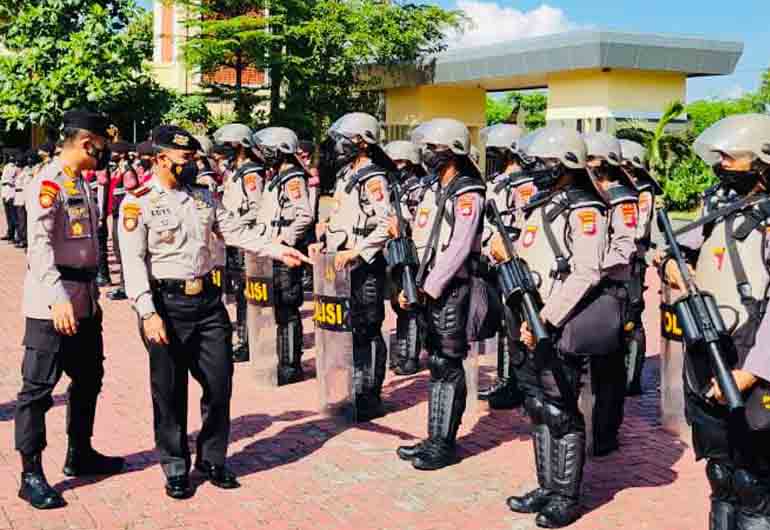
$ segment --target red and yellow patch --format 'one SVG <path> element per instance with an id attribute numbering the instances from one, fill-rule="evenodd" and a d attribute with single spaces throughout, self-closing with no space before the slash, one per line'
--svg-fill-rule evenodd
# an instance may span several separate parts
<path id="1" fill-rule="evenodd" d="M 474 199 L 473 195 L 468 193 L 463 195 L 459 196 L 457 203 L 457 208 L 460 214 L 461 215 L 467 217 L 472 215 L 474 210 Z"/>
<path id="2" fill-rule="evenodd" d="M 518 191 L 519 198 L 523 206 L 528 203 L 530 199 L 534 194 L 535 188 L 533 184 L 527 184 L 520 187 Z"/>
<path id="3" fill-rule="evenodd" d="M 136 197 L 141 197 L 146 194 L 150 192 L 150 188 L 146 186 L 142 186 L 140 187 L 129 191 L 129 193 Z"/>
<path id="4" fill-rule="evenodd" d="M 585 235 L 595 235 L 597 232 L 597 213 L 593 211 L 584 211 L 578 213 L 578 217 L 580 222 L 581 228 L 581 232 Z"/>
<path id="5" fill-rule="evenodd" d="M 713 247 L 712 250 L 712 255 L 714 256 L 716 265 L 717 266 L 717 270 L 721 271 L 723 267 L 724 263 L 724 259 L 726 250 L 725 247 Z"/>
<path id="6" fill-rule="evenodd" d="M 522 236 L 522 243 L 525 248 L 529 248 L 535 241 L 538 229 L 537 225 L 528 225 L 525 230 Z"/>
<path id="7" fill-rule="evenodd" d="M 130 232 L 136 229 L 138 225 L 141 209 L 138 205 L 129 203 L 123 205 L 123 225 L 126 231 Z"/>
<path id="8" fill-rule="evenodd" d="M 46 209 L 52 207 L 61 189 L 57 183 L 49 180 L 44 180 L 41 184 L 39 195 L 39 202 L 41 206 Z"/>
<path id="9" fill-rule="evenodd" d="M 257 175 L 254 173 L 248 173 L 244 178 L 244 182 L 247 190 L 252 192 L 257 190 Z"/>
<path id="10" fill-rule="evenodd" d="M 384 199 L 384 194 L 382 182 L 379 178 L 375 178 L 368 181 L 366 185 L 366 189 L 370 196 L 374 201 L 379 202 Z"/>
<path id="11" fill-rule="evenodd" d="M 630 228 L 633 228 L 637 226 L 637 211 L 634 205 L 629 203 L 621 204 L 621 210 L 623 217 L 623 221 L 626 226 Z"/>
<path id="12" fill-rule="evenodd" d="M 420 208 L 418 212 L 417 219 L 417 224 L 419 228 L 425 227 L 428 221 L 429 217 L 430 210 L 426 208 Z"/>
<path id="13" fill-rule="evenodd" d="M 292 200 L 296 200 L 300 199 L 302 195 L 302 191 L 301 182 L 299 178 L 295 178 L 288 182 L 287 187 L 289 195 Z"/>
<path id="14" fill-rule="evenodd" d="M 645 193 L 640 196 L 639 201 L 639 209 L 641 213 L 645 214 L 650 211 L 651 202 L 651 198 L 649 194 Z"/>

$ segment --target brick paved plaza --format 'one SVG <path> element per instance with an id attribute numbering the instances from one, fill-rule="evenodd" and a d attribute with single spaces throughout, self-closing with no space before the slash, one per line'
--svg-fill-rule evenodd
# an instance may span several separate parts
<path id="1" fill-rule="evenodd" d="M 66 478 L 61 472 L 66 445 L 65 410 L 66 376 L 56 391 L 56 405 L 48 415 L 49 449 L 43 454 L 48 477 L 69 503 L 64 509 L 47 512 L 36 511 L 17 498 L 20 464 L 13 448 L 13 413 L 19 384 L 23 320 L 20 311 L 25 263 L 23 252 L 0 242 L 0 312 L 0 434 L 0 529 L 248 529 L 265 529 L 516 530 L 535 528 L 533 517 L 511 513 L 504 504 L 506 496 L 526 491 L 535 485 L 533 458 L 527 423 L 520 413 L 479 411 L 477 419 L 465 418 L 459 441 L 463 462 L 438 472 L 419 472 L 395 456 L 395 447 L 425 435 L 427 369 L 412 377 L 387 376 L 384 395 L 390 409 L 386 418 L 344 429 L 316 414 L 317 388 L 315 379 L 274 390 L 256 390 L 249 365 L 237 365 L 233 400 L 230 462 L 244 487 L 233 491 L 218 490 L 194 475 L 197 492 L 189 501 L 175 501 L 165 497 L 163 477 L 154 452 L 147 355 L 138 337 L 135 318 L 127 302 L 102 301 L 105 314 L 106 377 L 97 415 L 94 445 L 107 453 L 127 456 L 128 470 L 119 476 L 89 480 Z M 649 358 L 644 397 L 629 399 L 619 454 L 588 462 L 584 484 L 585 515 L 572 529 L 613 529 L 700 530 L 707 528 L 707 487 L 702 464 L 695 463 L 692 450 L 659 427 L 657 384 L 658 357 Z M 194 382 L 191 386 L 191 442 L 201 421 L 197 407 L 200 391 Z M 313 346 L 312 324 L 305 308 L 306 346 Z M 313 348 L 306 355 L 306 370 L 314 372 Z M 482 367 L 482 384 L 494 373 L 491 366 Z M 657 334 L 650 333 L 650 352 L 657 352 Z M 495 360 L 489 355 L 481 362 L 487 366 Z M 647 307 L 657 308 L 657 301 L 651 298 Z"/>

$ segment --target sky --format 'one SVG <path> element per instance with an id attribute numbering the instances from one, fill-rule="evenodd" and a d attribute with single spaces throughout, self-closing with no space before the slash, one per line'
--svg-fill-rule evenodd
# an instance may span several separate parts
<path id="1" fill-rule="evenodd" d="M 436 0 L 445 8 L 462 9 L 473 22 L 474 27 L 461 36 L 451 38 L 452 46 L 469 46 L 499 42 L 584 28 L 616 30 L 645 33 L 663 33 L 700 36 L 711 39 L 740 41 L 744 43 L 744 53 L 733 75 L 715 78 L 691 79 L 688 83 L 688 100 L 737 97 L 746 91 L 755 90 L 759 84 L 762 72 L 770 66 L 770 0 L 550 0 L 546 2 L 539 0 Z M 151 0 L 139 0 L 142 5 L 149 6 Z"/>

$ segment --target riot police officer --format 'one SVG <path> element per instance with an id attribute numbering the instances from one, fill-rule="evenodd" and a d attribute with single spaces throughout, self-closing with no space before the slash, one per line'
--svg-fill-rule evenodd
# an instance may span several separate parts
<path id="1" fill-rule="evenodd" d="M 391 305 L 397 316 L 396 334 L 390 350 L 392 370 L 398 375 L 410 375 L 419 372 L 419 359 L 424 340 L 425 324 L 422 312 L 402 309 L 398 303 L 397 296 L 400 291 L 400 279 L 395 275 L 391 275 L 391 282 L 394 287 L 391 298 Z M 422 165 L 420 148 L 415 144 L 407 140 L 391 141 L 384 148 L 385 152 L 393 161 L 398 169 L 399 188 L 401 195 L 398 199 L 402 204 L 402 212 L 405 217 L 413 218 L 425 187 L 424 181 L 425 171 Z"/>
<path id="2" fill-rule="evenodd" d="M 13 204 L 13 200 L 15 192 L 15 183 L 19 170 L 15 156 L 11 156 L 3 168 L 2 177 L 2 191 L 1 195 L 5 214 L 7 228 L 6 234 L 1 238 L 11 244 L 15 243 L 16 237 L 16 212 Z"/>
<path id="3" fill-rule="evenodd" d="M 517 213 L 535 193 L 532 176 L 523 171 L 524 163 L 516 144 L 523 134 L 521 128 L 512 124 L 497 124 L 481 130 L 482 139 L 486 147 L 486 167 L 498 169 L 487 184 L 486 197 L 494 200 L 499 207 L 503 222 L 511 228 L 512 239 L 516 238 L 516 232 L 513 228 Z M 523 395 L 519 387 L 515 371 L 515 363 L 523 356 L 518 337 L 509 337 L 507 333 L 500 333 L 498 338 L 497 379 L 490 387 L 479 392 L 479 399 L 487 400 L 491 409 L 512 409 L 523 404 Z M 483 254 L 488 254 L 490 240 L 494 231 L 491 223 L 485 219 L 482 247 Z M 507 309 L 507 319 L 514 319 L 514 314 Z M 510 327 L 518 329 L 518 324 Z"/>
<path id="4" fill-rule="evenodd" d="M 770 412 L 767 407 L 770 397 L 770 357 L 767 352 L 770 324 L 766 315 L 768 288 L 770 284 L 767 235 L 770 213 L 768 192 L 770 179 L 770 115 L 747 114 L 728 117 L 711 126 L 696 139 L 694 146 L 696 153 L 713 168 L 719 179 L 721 191 L 710 194 L 715 199 L 704 204 L 704 218 L 677 239 L 695 270 L 695 281 L 699 287 L 712 293 L 730 330 L 737 361 L 731 373 L 747 405 L 730 416 L 718 384 L 713 383 L 710 391 L 703 395 L 700 387 L 709 381 L 698 380 L 698 373 L 710 373 L 710 368 L 697 365 L 709 361 L 706 355 L 690 352 L 685 357 L 685 404 L 687 418 L 692 427 L 693 445 L 697 459 L 707 459 L 706 472 L 711 488 L 710 530 L 770 530 Z M 676 288 L 682 288 L 681 276 L 674 262 L 659 254 L 655 259 L 661 266 L 664 280 Z"/>
<path id="5" fill-rule="evenodd" d="M 65 501 L 47 482 L 43 472 L 41 455 L 46 446 L 45 413 L 53 406 L 52 392 L 65 371 L 70 378 L 67 418 L 68 448 L 63 472 L 69 476 L 118 473 L 123 467 L 123 459 L 107 457 L 94 450 L 91 444 L 98 395 L 102 387 L 103 367 L 102 316 L 95 279 L 98 260 L 96 200 L 82 176 L 83 170 L 104 168 L 109 160 L 109 151 L 106 146 L 107 120 L 103 115 L 74 110 L 64 115 L 62 151 L 32 183 L 29 195 L 29 235 L 28 268 L 24 285 L 25 349 L 22 370 L 23 385 L 18 395 L 15 417 L 15 447 L 21 453 L 22 467 L 20 497 L 39 510 L 64 506 Z"/>
<path id="6" fill-rule="evenodd" d="M 341 117 L 330 127 L 324 145 L 323 164 L 332 164 L 338 169 L 334 197 L 334 207 L 328 219 L 318 225 L 319 242 L 311 245 L 311 256 L 322 251 L 336 252 L 335 267 L 339 270 L 351 266 L 351 310 L 353 334 L 354 386 L 357 420 L 366 421 L 384 415 L 381 392 L 386 370 L 387 350 L 381 330 L 384 319 L 384 297 L 386 266 L 382 251 L 388 240 L 388 216 L 391 204 L 388 189 L 387 172 L 396 168 L 380 146 L 380 125 L 376 117 L 363 113 L 350 113 Z"/>
<path id="7" fill-rule="evenodd" d="M 281 127 L 269 127 L 256 132 L 250 141 L 264 164 L 268 178 L 265 184 L 256 222 L 256 231 L 263 237 L 302 250 L 308 232 L 312 229 L 313 217 L 307 186 L 307 172 L 297 155 L 298 138 L 292 130 Z M 276 260 L 274 266 L 275 315 L 277 331 L 278 384 L 282 385 L 301 381 L 304 375 L 302 366 L 303 332 L 300 310 L 303 301 L 302 268 L 290 268 Z"/>
<path id="8" fill-rule="evenodd" d="M 228 171 L 224 174 L 222 202 L 225 208 L 237 214 L 244 223 L 253 223 L 261 196 L 264 180 L 263 168 L 252 149 L 251 140 L 252 132 L 246 125 L 236 123 L 226 125 L 215 131 L 213 138 L 215 145 L 223 147 L 225 167 Z M 238 342 L 234 349 L 234 356 L 237 362 L 248 360 L 248 332 L 246 324 L 247 303 L 245 293 L 245 265 L 243 252 L 234 246 L 227 249 L 226 265 L 228 293 L 236 297 L 236 332 Z"/>
<path id="9" fill-rule="evenodd" d="M 187 396 L 188 371 L 204 388 L 201 406 L 203 425 L 198 436 L 195 466 L 217 487 L 231 489 L 239 486 L 235 476 L 225 464 L 230 425 L 230 401 L 232 389 L 231 324 L 222 300 L 221 291 L 211 273 L 215 263 L 211 251 L 210 240 L 214 231 L 228 243 L 283 261 L 288 266 L 298 266 L 306 258 L 298 251 L 263 238 L 242 222 L 234 213 L 226 210 L 208 187 L 196 185 L 197 167 L 194 158 L 199 143 L 186 131 L 176 126 L 159 126 L 152 135 L 157 155 L 152 179 L 126 196 L 120 210 L 120 242 L 124 260 L 127 292 L 140 319 L 140 334 L 150 354 L 150 380 L 152 393 L 156 444 L 167 479 L 166 490 L 168 496 L 179 500 L 193 494 L 189 479 L 190 457 L 187 439 Z"/>
<path id="10" fill-rule="evenodd" d="M 527 137 L 520 145 L 526 155 L 535 159 L 540 168 L 535 175 L 534 184 L 539 193 L 524 209 L 521 227 L 522 233 L 516 244 L 519 255 L 540 280 L 540 290 L 545 304 L 539 314 L 556 339 L 553 354 L 537 359 L 532 352 L 536 342 L 525 322 L 521 329 L 521 340 L 530 350 L 519 372 L 520 382 L 526 395 L 525 408 L 533 424 L 533 439 L 538 488 L 520 497 L 510 497 L 507 502 L 510 509 L 520 513 L 537 513 L 536 525 L 546 528 L 559 528 L 573 523 L 580 515 L 579 500 L 586 452 L 585 421 L 578 407 L 581 378 L 587 364 L 587 356 L 615 353 L 621 348 L 621 303 L 613 286 L 602 283 L 602 269 L 606 245 L 607 221 L 606 206 L 599 193 L 598 184 L 586 170 L 586 145 L 580 134 L 570 129 L 551 126 L 542 129 Z M 492 255 L 500 262 L 508 258 L 499 237 L 492 240 Z"/>
<path id="11" fill-rule="evenodd" d="M 477 274 L 480 257 L 485 188 L 478 168 L 470 156 L 470 135 L 465 125 L 453 119 L 434 119 L 420 125 L 412 134 L 412 141 L 421 145 L 425 167 L 436 178 L 418 206 L 412 226 L 414 240 L 420 260 L 417 282 L 423 294 L 428 330 L 427 337 L 431 378 L 429 392 L 428 437 L 416 445 L 398 447 L 399 458 L 411 461 L 414 468 L 422 470 L 440 469 L 456 462 L 456 437 L 466 405 L 467 389 L 463 361 L 469 350 L 468 328 L 471 310 L 471 275 Z M 405 309 L 410 308 L 403 292 L 399 296 L 399 304 Z M 398 231 L 394 225 L 390 232 Z"/>
<path id="12" fill-rule="evenodd" d="M 605 133 L 589 133 L 584 136 L 587 149 L 587 167 L 592 176 L 600 185 L 600 189 L 608 206 L 608 227 L 607 248 L 602 266 L 605 282 L 613 282 L 620 293 L 628 298 L 628 285 L 632 279 L 632 267 L 636 254 L 636 244 L 638 229 L 638 195 L 628 174 L 620 169 L 622 157 L 620 142 L 614 137 Z M 592 417 L 593 454 L 600 457 L 618 449 L 618 433 L 623 420 L 626 389 L 626 368 L 625 361 L 633 322 L 628 311 L 629 305 L 627 300 L 624 304 L 622 348 L 608 356 L 596 355 L 591 358 L 590 371 L 592 386 L 596 393 Z"/>
<path id="13" fill-rule="evenodd" d="M 663 194 L 661 186 L 649 172 L 646 162 L 646 150 L 642 145 L 632 141 L 620 139 L 622 160 L 621 169 L 629 176 L 639 197 L 638 204 L 639 215 L 636 242 L 637 247 L 632 266 L 632 278 L 628 285 L 630 318 L 633 325 L 626 360 L 627 395 L 642 395 L 642 375 L 646 354 L 646 334 L 643 321 L 645 282 L 647 267 L 647 255 L 651 246 L 652 221 L 655 215 L 655 196 Z"/>

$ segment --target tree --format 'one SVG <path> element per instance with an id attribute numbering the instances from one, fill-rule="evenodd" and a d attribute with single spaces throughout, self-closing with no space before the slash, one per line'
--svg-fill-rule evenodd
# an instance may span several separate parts
<path id="1" fill-rule="evenodd" d="M 146 38 L 141 31 L 129 31 L 129 27 L 143 13 L 132 0 L 112 0 L 108 2 L 93 0 L 32 0 L 23 2 L 0 0 L 0 40 L 9 53 L 0 58 L 0 117 L 8 127 L 23 128 L 28 124 L 55 127 L 66 110 L 82 107 L 105 111 L 115 107 L 117 101 L 138 101 L 131 96 L 153 86 L 148 73 L 141 66 L 146 53 Z"/>
<path id="2" fill-rule="evenodd" d="M 489 94 L 486 98 L 486 109 L 485 107 L 486 122 L 487 126 L 502 123 L 510 123 L 512 112 L 513 114 L 513 105 L 505 98 L 490 97 Z"/>
<path id="3" fill-rule="evenodd" d="M 163 122 L 167 124 L 173 124 L 184 128 L 196 134 L 205 134 L 212 119 L 211 113 L 207 105 L 206 98 L 200 95 L 189 95 L 178 97 L 169 110 L 163 117 Z"/>
<path id="4" fill-rule="evenodd" d="M 536 130 L 546 125 L 547 96 L 541 92 L 522 92 L 517 91 L 508 93 L 499 98 L 487 97 L 486 106 L 487 125 L 498 123 L 512 123 L 517 124 L 530 131 Z"/>

